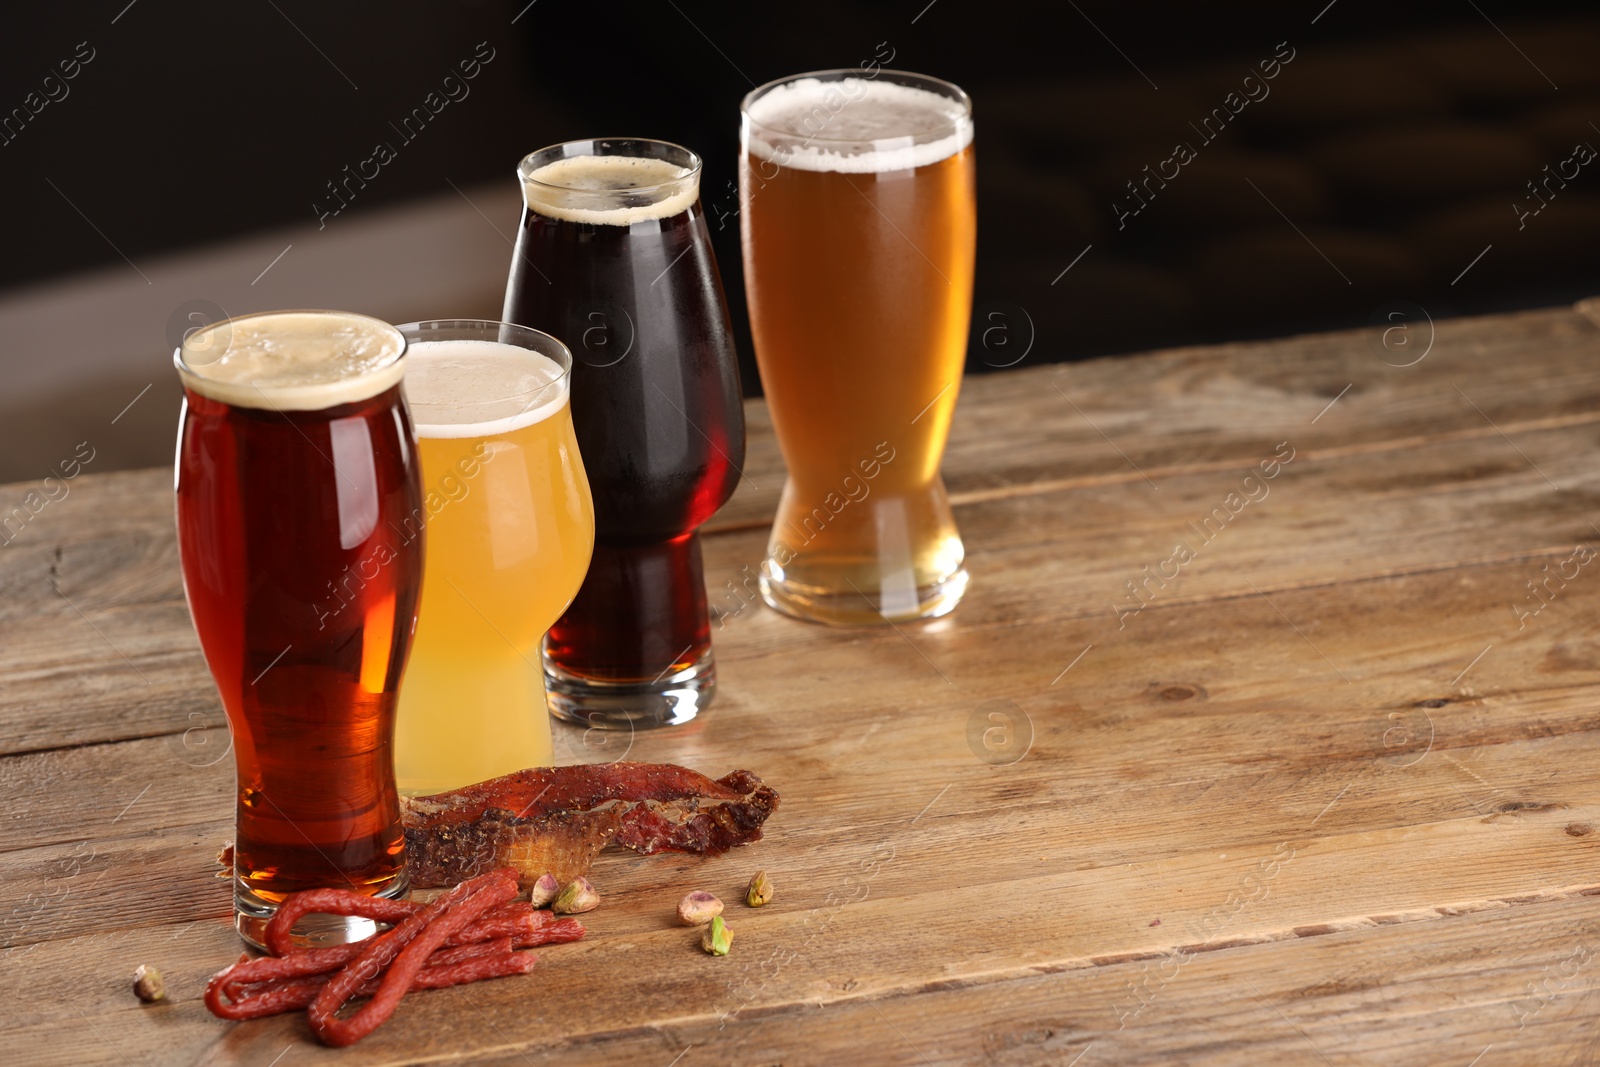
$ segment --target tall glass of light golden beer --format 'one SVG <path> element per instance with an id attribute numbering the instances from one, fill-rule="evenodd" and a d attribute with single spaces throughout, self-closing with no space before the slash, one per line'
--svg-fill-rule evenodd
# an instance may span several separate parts
<path id="1" fill-rule="evenodd" d="M 937 616 L 952 610 L 967 586 L 964 554 L 939 469 L 960 385 L 970 315 L 976 230 L 970 101 L 962 90 L 938 79 L 900 72 L 841 70 L 798 75 L 757 88 L 743 100 L 740 179 L 742 244 L 751 324 L 764 391 L 789 473 L 759 579 L 763 596 L 773 607 L 801 618 L 843 624 Z"/>
<path id="2" fill-rule="evenodd" d="M 575 437 L 568 396 L 571 356 L 565 345 L 546 334 L 516 325 L 478 320 L 443 320 L 402 325 L 409 352 L 404 386 L 418 441 L 424 495 L 419 509 L 402 523 L 404 536 L 427 529 L 421 600 L 410 664 L 400 696 L 394 757 L 399 790 L 410 795 L 440 792 L 554 760 L 539 648 L 543 635 L 577 594 L 590 561 L 595 529 L 590 493 Z"/>

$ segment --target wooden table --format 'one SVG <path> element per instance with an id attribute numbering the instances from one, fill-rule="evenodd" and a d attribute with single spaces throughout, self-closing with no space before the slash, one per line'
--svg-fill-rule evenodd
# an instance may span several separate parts
<path id="1" fill-rule="evenodd" d="M 713 860 L 606 853 L 593 876 L 606 898 L 583 943 L 546 949 L 534 975 L 408 998 L 390 1024 L 352 1050 L 321 1049 L 299 1015 L 233 1026 L 210 1018 L 198 1000 L 204 979 L 239 953 L 213 855 L 231 831 L 231 766 L 222 719 L 180 595 L 168 470 L 81 477 L 0 552 L 0 917 L 0 1058 L 35 1064 L 677 1064 L 1437 1064 L 1590 1063 L 1600 1056 L 1594 988 L 1600 957 L 1600 613 L 1600 539 L 1600 331 L 1578 312 L 1555 310 L 1441 323 L 1424 360 L 1425 325 L 1408 349 L 1374 347 L 1375 330 L 1020 370 L 967 381 L 945 466 L 973 573 L 967 601 L 948 619 L 894 628 L 835 630 L 792 621 L 730 593 L 756 568 L 783 475 L 762 405 L 752 403 L 749 476 L 705 542 L 721 681 L 719 704 L 692 727 L 635 738 L 629 757 L 680 762 L 714 773 L 754 768 L 784 797 L 763 843 Z M 760 912 L 732 904 L 733 954 L 711 959 L 671 917 L 678 896 L 697 886 L 731 899 L 757 866 L 772 872 L 778 899 Z M 136 963 L 163 969 L 171 1000 L 141 1007 L 128 986 Z M 557 753 L 567 761 L 617 758 L 621 749 L 562 729 Z M 1290 452 L 1267 481 L 1249 470 Z"/>

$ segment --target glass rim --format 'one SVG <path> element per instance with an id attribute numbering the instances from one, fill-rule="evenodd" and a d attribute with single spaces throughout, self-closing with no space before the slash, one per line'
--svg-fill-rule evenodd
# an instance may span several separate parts
<path id="1" fill-rule="evenodd" d="M 483 340 L 524 349 L 548 358 L 558 366 L 560 373 L 550 380 L 528 390 L 477 400 L 450 402 L 453 407 L 501 404 L 539 395 L 554 387 L 567 385 L 575 362 L 570 347 L 550 333 L 516 323 L 482 318 L 450 318 L 413 321 L 397 325 L 409 351 L 412 345 L 434 340 Z M 534 346 L 507 339 L 502 335 L 505 330 L 519 331 L 530 340 L 548 342 L 548 346 Z M 455 333 L 477 333 L 483 336 L 431 338 L 425 335 L 431 330 Z M 410 408 L 430 408 L 441 405 L 415 401 L 408 396 L 407 403 Z"/>
<path id="2" fill-rule="evenodd" d="M 899 69 L 881 68 L 873 74 L 855 67 L 851 68 L 829 68 L 790 75 L 771 80 L 749 91 L 741 100 L 740 111 L 744 121 L 755 127 L 788 137 L 795 137 L 794 133 L 764 124 L 750 114 L 750 105 L 781 86 L 809 78 L 825 81 L 841 81 L 854 77 L 870 82 L 886 77 L 894 83 L 935 92 L 958 104 L 962 111 L 944 125 L 918 131 L 871 138 L 837 138 L 814 135 L 804 139 L 807 144 L 845 145 L 878 144 L 941 134 L 970 126 L 973 120 L 971 97 L 959 85 L 942 78 Z"/>
<path id="3" fill-rule="evenodd" d="M 688 160 L 686 173 L 664 182 L 646 186 L 634 186 L 625 191 L 631 194 L 647 193 L 676 187 L 691 180 L 698 182 L 703 170 L 703 161 L 699 154 L 678 143 L 654 138 L 629 136 L 580 138 L 554 143 L 527 153 L 518 163 L 517 176 L 524 184 L 561 192 L 592 192 L 569 186 L 540 181 L 531 176 L 532 171 L 539 168 L 529 165 L 535 157 L 577 146 L 590 146 L 604 144 L 632 144 L 656 146 L 681 152 Z M 628 153 L 588 151 L 563 151 L 558 155 L 542 161 L 539 167 L 558 158 L 575 158 L 585 156 L 632 155 L 636 158 L 651 158 Z"/>
<path id="4" fill-rule="evenodd" d="M 409 345 L 401 332 L 391 322 L 363 313 L 324 308 L 289 308 L 250 312 L 223 318 L 185 333 L 173 350 L 173 365 L 187 394 L 193 393 L 233 407 L 256 408 L 281 412 L 305 412 L 329 410 L 369 399 L 399 385 Z M 231 380 L 207 374 L 207 370 L 233 351 L 232 332 L 239 325 L 257 320 L 297 316 L 325 316 L 337 320 L 358 320 L 391 337 L 396 346 L 392 355 L 359 371 L 323 381 L 282 383 L 258 378 Z M 205 363 L 193 361 L 196 338 L 216 337 L 221 332 L 228 342 Z"/>
<path id="5" fill-rule="evenodd" d="M 185 351 L 189 349 L 191 338 L 208 334 L 224 327 L 231 329 L 239 324 L 256 319 L 298 315 L 331 316 L 349 319 L 360 319 L 394 333 L 400 333 L 400 328 L 385 320 L 363 313 L 321 308 L 289 308 L 244 313 L 219 319 L 185 333 L 174 350 L 174 365 L 180 370 L 204 379 L 203 369 L 221 357 L 220 353 L 208 363 L 195 363 L 184 358 Z M 369 369 L 348 381 L 356 381 L 369 374 L 375 373 L 403 360 L 407 346 L 402 334 L 400 349 L 393 359 Z"/>

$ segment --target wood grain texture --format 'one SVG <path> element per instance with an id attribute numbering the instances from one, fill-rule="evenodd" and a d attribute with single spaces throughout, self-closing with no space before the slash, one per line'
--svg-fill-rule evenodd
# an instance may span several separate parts
<path id="1" fill-rule="evenodd" d="M 669 759 L 715 774 L 748 765 L 785 798 L 762 844 L 710 860 L 604 854 L 593 876 L 606 898 L 584 943 L 546 949 L 533 975 L 408 998 L 393 1022 L 351 1050 L 322 1050 L 297 1016 L 234 1026 L 209 1017 L 197 999 L 205 978 L 238 953 L 213 855 L 230 830 L 232 777 L 225 730 L 181 600 L 167 471 L 81 477 L 0 552 L 0 997 L 0 1036 L 29 1063 L 682 1063 L 1350 1063 L 1593 1062 L 1600 1043 L 1591 994 L 1600 965 L 1600 560 L 1531 593 L 1584 542 L 1599 547 L 1600 331 L 1579 313 L 1550 311 L 1439 324 L 1433 350 L 1415 367 L 1385 366 L 1364 334 L 1336 334 L 1012 372 L 967 382 L 945 467 L 974 574 L 969 598 L 950 618 L 891 630 L 809 627 L 747 602 L 783 473 L 762 407 L 751 404 L 748 476 L 705 541 L 722 691 L 714 711 L 687 728 L 626 739 L 558 729 L 558 760 Z M 732 899 L 755 866 L 772 872 L 779 898 L 760 912 L 733 905 L 734 954 L 710 959 L 671 918 L 676 898 L 695 887 Z M 1285 441 L 1295 457 L 1235 514 L 1225 501 Z M 172 1001 L 141 1007 L 127 987 L 137 962 L 164 970 Z M 1180 540 L 1195 550 L 1175 579 L 1146 581 Z"/>

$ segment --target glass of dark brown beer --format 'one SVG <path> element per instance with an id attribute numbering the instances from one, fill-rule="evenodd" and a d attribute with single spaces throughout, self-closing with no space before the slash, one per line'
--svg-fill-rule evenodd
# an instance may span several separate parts
<path id="1" fill-rule="evenodd" d="M 186 393 L 177 454 L 176 512 L 181 565 L 188 604 L 230 726 L 237 771 L 237 822 L 233 864 L 237 929 L 252 944 L 287 893 L 336 886 L 390 898 L 406 894 L 407 877 L 391 746 L 398 691 L 415 621 L 423 548 L 415 518 L 423 513 L 417 450 L 400 386 L 406 342 L 395 327 L 363 316 L 323 310 L 258 314 L 227 320 L 187 335 L 174 357 Z M 370 935 L 369 920 L 318 915 L 295 931 L 304 943 L 337 943 Z"/>
<path id="2" fill-rule="evenodd" d="M 761 594 L 772 607 L 801 618 L 844 625 L 937 616 L 952 610 L 968 585 L 963 549 L 939 470 L 962 375 L 971 306 L 976 229 L 971 104 L 963 90 L 937 79 L 893 71 L 836 70 L 799 75 L 751 91 L 742 104 L 740 222 L 750 319 L 765 395 L 789 474 L 760 575 Z"/>
<path id="3" fill-rule="evenodd" d="M 552 333 L 566 341 L 574 354 L 571 413 L 594 501 L 597 540 L 586 579 L 574 602 L 545 638 L 544 659 L 549 706 L 556 717 L 593 727 L 648 727 L 686 722 L 711 701 L 716 683 L 698 529 L 729 498 L 739 478 L 744 451 L 744 421 L 737 365 L 726 304 L 699 201 L 700 158 L 685 148 L 648 139 L 568 141 L 530 154 L 519 165 L 525 200 L 502 318 Z"/>

